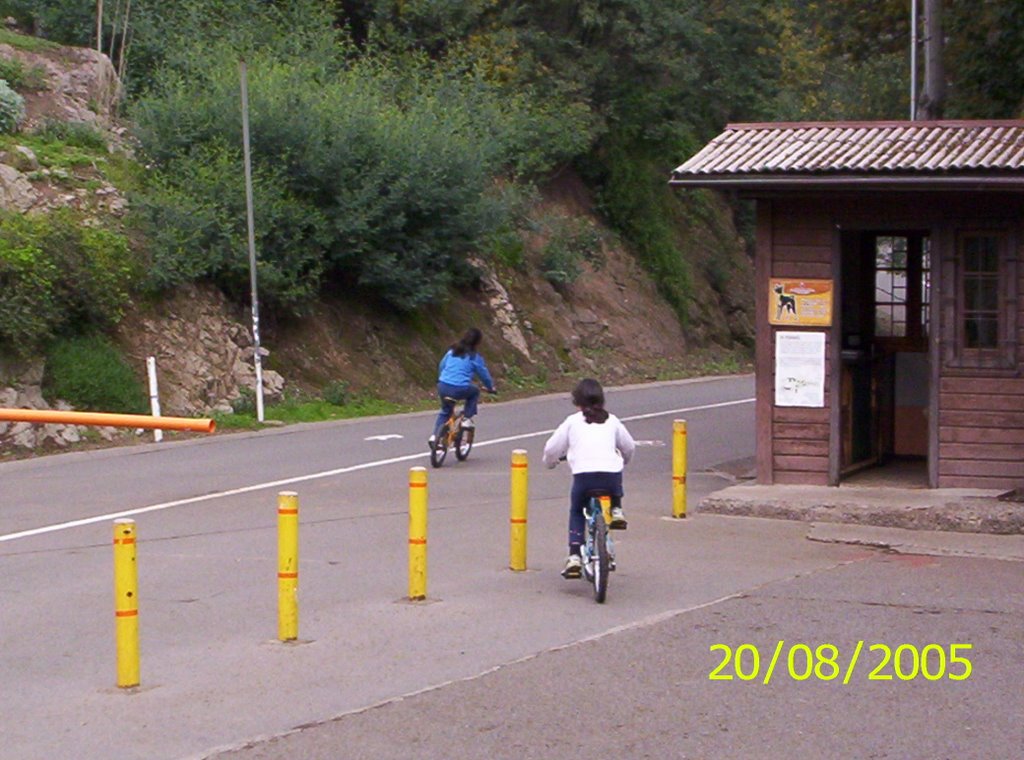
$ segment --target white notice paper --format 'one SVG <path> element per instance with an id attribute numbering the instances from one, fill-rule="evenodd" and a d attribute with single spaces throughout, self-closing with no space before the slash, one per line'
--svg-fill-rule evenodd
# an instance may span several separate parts
<path id="1" fill-rule="evenodd" d="M 825 332 L 810 332 L 780 331 L 776 333 L 775 356 L 775 405 L 787 407 L 824 407 L 825 357 Z"/>

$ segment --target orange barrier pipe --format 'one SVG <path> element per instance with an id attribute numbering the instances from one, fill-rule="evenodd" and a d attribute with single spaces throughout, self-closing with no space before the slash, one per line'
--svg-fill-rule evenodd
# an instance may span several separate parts
<path id="1" fill-rule="evenodd" d="M 208 418 L 187 418 L 144 415 L 45 410 L 0 408 L 0 421 L 25 422 L 44 424 L 67 424 L 173 430 L 211 433 L 215 432 L 216 422 Z"/>

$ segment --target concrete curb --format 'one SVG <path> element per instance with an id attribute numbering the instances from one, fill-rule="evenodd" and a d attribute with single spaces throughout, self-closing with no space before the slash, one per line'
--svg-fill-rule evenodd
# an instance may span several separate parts
<path id="1" fill-rule="evenodd" d="M 902 554 L 980 558 L 1024 562 L 1024 535 L 1002 535 L 955 533 L 939 531 L 925 531 L 830 523 L 814 523 L 807 534 L 808 540 L 825 543 L 840 543 L 886 549 Z"/>
<path id="2" fill-rule="evenodd" d="M 997 500 L 1000 491 L 973 489 L 921 489 L 795 486 L 735 485 L 713 493 L 700 502 L 696 511 L 717 514 L 873 526 L 921 531 L 926 530 L 1009 535 L 1024 534 L 1024 504 Z"/>

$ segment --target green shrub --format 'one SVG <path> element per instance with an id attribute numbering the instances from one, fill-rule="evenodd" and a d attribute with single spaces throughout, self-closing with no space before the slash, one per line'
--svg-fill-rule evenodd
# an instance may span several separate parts
<path id="1" fill-rule="evenodd" d="M 54 335 L 66 328 L 108 327 L 118 322 L 129 299 L 129 291 L 135 276 L 135 264 L 126 238 L 118 233 L 85 225 L 79 213 L 66 209 L 42 215 L 0 214 L 0 343 L 19 353 L 26 354 L 38 350 Z"/>
<path id="2" fill-rule="evenodd" d="M 147 412 L 146 395 L 143 385 L 116 347 L 106 338 L 98 334 L 90 334 L 56 341 L 47 353 L 43 384 L 44 396 L 52 403 L 61 400 L 71 403 L 75 408 L 100 412 L 143 413 Z"/>
<path id="3" fill-rule="evenodd" d="M 348 382 L 341 380 L 336 380 L 325 385 L 321 392 L 322 399 L 328 403 L 335 406 L 345 406 L 352 398 L 351 390 Z"/>
<path id="4" fill-rule="evenodd" d="M 677 241 L 677 233 L 673 225 L 685 222 L 666 182 L 657 160 L 646 155 L 643 148 L 612 139 L 603 153 L 603 160 L 595 178 L 599 188 L 598 196 L 600 209 L 612 225 L 632 247 L 641 266 L 653 276 L 660 292 L 673 308 L 682 323 L 686 323 L 692 291 L 690 267 Z"/>
<path id="5" fill-rule="evenodd" d="M 208 279 L 239 300 L 244 300 L 250 289 L 245 190 L 239 176 L 243 161 L 239 151 L 215 143 L 175 161 L 134 200 L 147 237 L 149 251 L 148 284 L 158 290 L 197 280 Z M 320 210 L 287 191 L 286 180 L 279 168 L 257 166 L 253 173 L 259 293 L 262 301 L 296 309 L 316 295 L 324 276 L 329 221 Z"/>
<path id="6" fill-rule="evenodd" d="M 249 387 L 241 387 L 239 390 L 239 396 L 231 401 L 232 413 L 238 415 L 254 415 L 257 410 L 257 402 L 255 390 Z"/>
<path id="7" fill-rule="evenodd" d="M 51 41 L 37 37 L 14 32 L 5 28 L 0 28 L 0 44 L 7 44 L 17 49 L 36 52 L 55 49 L 59 46 Z"/>
<path id="8" fill-rule="evenodd" d="M 57 142 L 61 142 L 67 145 L 95 152 L 106 153 L 108 148 L 107 140 L 101 131 L 93 125 L 86 122 L 74 121 L 63 121 L 51 119 L 47 119 L 36 133 L 40 137 Z"/>
<path id="9" fill-rule="evenodd" d="M 492 232 L 509 223 L 509 210 L 493 177 L 547 168 L 579 150 L 580 133 L 551 102 L 543 104 L 455 63 L 411 56 L 395 58 L 364 52 L 360 58 L 331 35 L 329 45 L 316 43 L 299 58 L 272 39 L 247 57 L 260 281 L 280 275 L 277 301 L 301 307 L 326 282 L 350 289 L 354 286 L 405 313 L 446 298 L 451 286 L 473 278 L 466 259 L 490 248 Z M 152 244 L 153 274 L 157 285 L 208 277 L 229 291 L 243 295 L 245 223 L 238 143 L 238 51 L 224 41 L 184 44 L 155 79 L 159 85 L 133 104 L 133 115 L 147 159 L 156 166 L 155 179 L 141 204 Z M 518 255 L 513 247 L 504 251 L 514 263 Z"/>
<path id="10" fill-rule="evenodd" d="M 45 89 L 47 84 L 45 70 L 37 65 L 27 69 L 22 62 L 16 59 L 10 59 L 0 58 L 0 79 L 6 80 L 10 87 L 15 90 L 36 91 Z"/>
<path id="11" fill-rule="evenodd" d="M 548 218 L 540 224 L 548 231 L 548 239 L 541 253 L 541 267 L 544 277 L 554 285 L 569 285 L 574 282 L 582 271 L 582 263 L 587 260 L 596 268 L 600 268 L 604 262 L 601 233 L 596 226 L 587 220 L 557 216 Z"/>
<path id="12" fill-rule="evenodd" d="M 0 133 L 13 133 L 17 131 L 25 117 L 24 99 L 10 87 L 6 80 L 0 78 Z"/>
<path id="13" fill-rule="evenodd" d="M 55 326 L 61 321 L 62 311 L 54 291 L 59 274 L 56 264 L 39 246 L 37 240 L 9 234 L 12 230 L 5 229 L 0 235 L 0 345 L 5 345 L 14 353 L 27 355 L 40 346 L 52 333 Z"/>

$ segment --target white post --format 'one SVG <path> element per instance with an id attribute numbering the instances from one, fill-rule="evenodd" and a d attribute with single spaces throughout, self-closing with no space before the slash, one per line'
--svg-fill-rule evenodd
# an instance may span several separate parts
<path id="1" fill-rule="evenodd" d="M 149 391 L 152 416 L 159 417 L 161 414 L 158 392 L 156 369 L 155 357 L 149 356 L 146 361 L 149 386 Z M 154 429 L 154 441 L 159 442 L 163 440 L 163 431 L 160 429 Z"/>
<path id="2" fill-rule="evenodd" d="M 248 109 L 247 67 L 244 60 L 240 60 L 240 71 L 243 137 L 244 161 L 246 192 L 249 255 L 254 349 L 257 419 L 261 424 L 264 420 L 264 406 L 259 329 L 259 314 L 257 288 L 257 267 L 254 234 L 254 220 Z"/>

